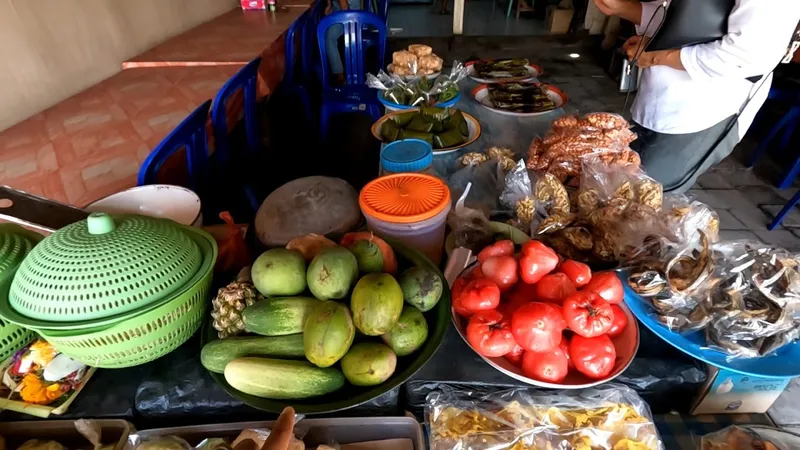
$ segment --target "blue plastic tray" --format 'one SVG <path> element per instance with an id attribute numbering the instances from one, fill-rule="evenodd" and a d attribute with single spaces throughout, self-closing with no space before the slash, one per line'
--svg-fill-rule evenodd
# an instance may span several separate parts
<path id="1" fill-rule="evenodd" d="M 707 348 L 706 343 L 705 332 L 701 331 L 685 334 L 673 333 L 656 319 L 650 303 L 631 290 L 628 286 L 624 276 L 620 274 L 625 288 L 625 302 L 639 322 L 665 341 L 679 350 L 693 357 L 716 367 L 751 376 L 762 377 L 790 378 L 800 376 L 800 345 L 796 343 L 784 347 L 777 352 L 769 356 L 757 358 L 740 358 L 727 360 L 729 355 L 720 351 Z"/>

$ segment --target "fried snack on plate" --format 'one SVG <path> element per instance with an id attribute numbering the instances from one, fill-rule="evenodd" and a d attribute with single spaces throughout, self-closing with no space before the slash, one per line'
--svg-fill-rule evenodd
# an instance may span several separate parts
<path id="1" fill-rule="evenodd" d="M 432 48 L 429 46 L 421 44 L 413 44 L 408 46 L 408 51 L 420 57 L 432 54 Z"/>

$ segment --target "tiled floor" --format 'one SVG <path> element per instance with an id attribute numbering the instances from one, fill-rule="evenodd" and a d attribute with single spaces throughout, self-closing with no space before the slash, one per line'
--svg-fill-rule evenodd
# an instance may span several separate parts
<path id="1" fill-rule="evenodd" d="M 500 0 L 470 0 L 465 3 L 464 35 L 471 36 L 535 36 L 547 34 L 547 30 L 543 20 L 533 19 L 530 14 L 524 14 L 517 20 L 513 10 L 511 17 L 506 17 L 507 2 Z M 449 14 L 443 15 L 439 13 L 438 0 L 436 5 L 392 5 L 389 14 L 390 35 L 398 37 L 448 37 L 452 35 L 453 18 L 451 1 Z"/>
<path id="2" fill-rule="evenodd" d="M 96 199 L 134 185 L 140 164 L 154 147 L 198 105 L 213 96 L 239 67 L 233 66 L 216 67 L 129 69 L 5 131 L 0 134 L 0 183 L 77 206 L 83 206 Z"/>
<path id="3" fill-rule="evenodd" d="M 264 56 L 259 90 L 262 94 L 278 83 L 283 70 L 282 41 L 277 38 L 304 9 L 294 8 L 273 13 L 233 11 L 174 38 L 133 60 L 126 70 L 0 133 L 0 183 L 80 207 L 105 196 L 135 185 L 140 165 L 154 147 L 192 111 L 203 102 L 214 97 L 223 84 L 247 62 L 259 55 Z M 229 119 L 236 120 L 241 110 L 241 97 L 228 101 Z"/>

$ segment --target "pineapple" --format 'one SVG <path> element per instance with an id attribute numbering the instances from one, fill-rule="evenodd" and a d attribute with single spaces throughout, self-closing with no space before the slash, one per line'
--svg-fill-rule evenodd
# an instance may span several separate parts
<path id="1" fill-rule="evenodd" d="M 218 332 L 219 339 L 223 339 L 240 334 L 245 328 L 244 322 L 242 316 L 242 311 L 248 306 L 252 305 L 256 302 L 264 299 L 251 282 L 243 281 L 235 281 L 218 290 L 217 295 L 212 302 L 212 310 L 211 315 L 213 319 L 213 326 Z"/>

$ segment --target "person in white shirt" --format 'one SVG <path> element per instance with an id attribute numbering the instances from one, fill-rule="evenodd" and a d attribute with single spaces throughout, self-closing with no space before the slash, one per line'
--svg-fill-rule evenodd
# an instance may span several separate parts
<path id="1" fill-rule="evenodd" d="M 638 54 L 637 65 L 643 69 L 637 95 L 632 108 L 632 118 L 639 138 L 630 146 L 639 152 L 646 172 L 664 185 L 665 191 L 683 192 L 691 188 L 697 177 L 710 167 L 728 156 L 746 132 L 768 95 L 772 78 L 769 74 L 783 58 L 800 19 L 800 0 L 737 0 L 728 20 L 728 32 L 721 40 L 670 50 L 641 52 L 662 21 L 664 13 L 663 1 L 643 2 L 636 0 L 593 0 L 604 14 L 618 16 L 635 24 L 638 35 L 630 38 L 623 46 L 630 60 Z"/>

